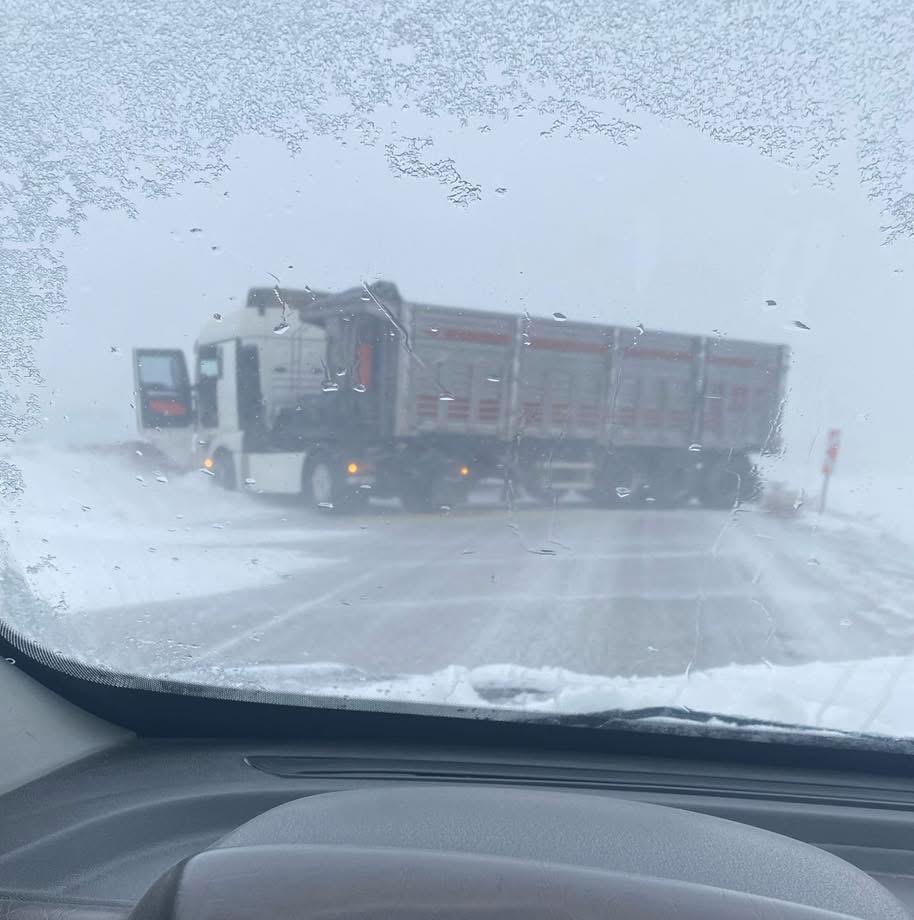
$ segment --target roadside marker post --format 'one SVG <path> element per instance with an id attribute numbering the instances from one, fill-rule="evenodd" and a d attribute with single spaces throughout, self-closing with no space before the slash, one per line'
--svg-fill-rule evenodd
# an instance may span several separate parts
<path id="1" fill-rule="evenodd" d="M 829 484 L 839 452 L 841 440 L 841 429 L 830 429 L 827 434 L 826 449 L 822 468 L 823 478 L 822 488 L 820 497 L 819 514 L 823 513 L 825 509 Z"/>

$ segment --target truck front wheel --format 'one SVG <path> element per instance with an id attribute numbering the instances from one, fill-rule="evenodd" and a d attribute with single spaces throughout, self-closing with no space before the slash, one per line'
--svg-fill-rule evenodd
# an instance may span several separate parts
<path id="1" fill-rule="evenodd" d="M 307 501 L 314 507 L 322 511 L 349 512 L 365 506 L 368 496 L 366 491 L 353 488 L 343 481 L 342 475 L 331 458 L 318 455 L 307 463 L 303 475 L 302 492 Z"/>
<path id="2" fill-rule="evenodd" d="M 307 482 L 310 499 L 316 507 L 330 509 L 334 507 L 336 495 L 338 490 L 334 481 L 334 473 L 328 461 L 319 459 L 309 465 L 307 473 Z"/>
<path id="3" fill-rule="evenodd" d="M 213 481 L 222 488 L 229 491 L 234 491 L 237 487 L 237 479 L 234 461 L 232 455 L 226 450 L 221 449 L 215 452 L 213 459 Z"/>

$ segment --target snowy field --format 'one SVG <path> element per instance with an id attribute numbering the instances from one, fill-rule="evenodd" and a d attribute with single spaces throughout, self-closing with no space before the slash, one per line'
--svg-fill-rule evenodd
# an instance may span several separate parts
<path id="1" fill-rule="evenodd" d="M 256 494 L 222 492 L 202 473 L 178 474 L 137 444 L 78 450 L 31 444 L 8 456 L 25 475 L 25 492 L 4 506 L 5 615 L 25 633 L 77 659 L 127 672 L 173 678 L 201 684 L 471 706 L 497 706 L 555 713 L 653 706 L 677 706 L 850 731 L 913 735 L 914 559 L 906 482 L 834 481 L 829 513 L 819 516 L 808 491 L 798 509 L 793 486 L 737 513 L 640 509 L 602 511 L 575 504 L 550 509 L 528 504 L 509 512 L 493 498 L 447 515 L 409 515 L 391 503 L 352 517 L 330 517 Z M 12 605 L 12 583 L 25 584 L 35 603 Z"/>
<path id="2" fill-rule="evenodd" d="M 227 494 L 218 489 L 207 474 L 176 472 L 146 447 L 128 444 L 107 449 L 59 450 L 37 445 L 18 448 L 12 459 L 22 472 L 26 487 L 21 499 L 8 503 L 3 534 L 33 591 L 49 603 L 76 612 L 157 600 L 188 598 L 276 581 L 316 563 L 308 544 L 330 540 L 334 534 L 316 527 L 290 541 L 287 516 L 244 495 Z"/>

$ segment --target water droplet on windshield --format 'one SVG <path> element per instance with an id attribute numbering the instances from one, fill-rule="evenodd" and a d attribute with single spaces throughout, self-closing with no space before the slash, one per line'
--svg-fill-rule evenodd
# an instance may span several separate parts
<path id="1" fill-rule="evenodd" d="M 253 478 L 244 478 L 244 484 L 249 487 L 256 485 L 256 480 Z"/>
<path id="2" fill-rule="evenodd" d="M 189 229 L 190 234 L 191 233 L 202 233 L 202 228 L 198 227 L 193 227 Z"/>
<path id="3" fill-rule="evenodd" d="M 627 487 L 623 486 L 618 486 L 615 490 L 618 497 L 622 499 L 627 498 L 631 493 L 631 489 Z"/>
<path id="4" fill-rule="evenodd" d="M 331 380 L 327 380 L 322 383 L 321 388 L 323 392 L 328 393 L 333 392 L 337 392 L 339 389 L 339 385 L 335 382 Z"/>
<path id="5" fill-rule="evenodd" d="M 215 476 L 215 473 L 211 470 L 201 467 L 199 471 L 204 474 L 210 476 Z"/>
<path id="6" fill-rule="evenodd" d="M 367 387 L 363 384 L 360 383 L 353 386 L 352 390 L 357 393 L 366 393 Z"/>
<path id="7" fill-rule="evenodd" d="M 505 187 L 496 187 L 495 192 L 500 195 L 503 195 L 507 193 L 508 189 Z"/>
<path id="8" fill-rule="evenodd" d="M 820 561 L 814 557 L 810 557 L 807 561 L 807 565 L 814 566 L 816 567 L 821 565 Z"/>
<path id="9" fill-rule="evenodd" d="M 168 481 L 167 477 L 160 473 L 156 473 L 155 476 L 156 481 L 160 483 L 167 483 Z"/>
<path id="10" fill-rule="evenodd" d="M 766 302 L 766 306 L 772 307 L 777 306 L 777 302 L 773 299 L 766 299 L 765 304 Z"/>
<path id="11" fill-rule="evenodd" d="M 335 372 L 337 377 L 342 377 L 346 375 L 347 374 L 347 370 L 348 369 L 344 368 Z"/>
<path id="12" fill-rule="evenodd" d="M 809 331 L 812 328 L 804 322 L 798 320 L 794 320 L 792 324 L 794 327 L 803 330 Z"/>
<path id="13" fill-rule="evenodd" d="M 364 302 L 370 302 L 371 298 L 368 294 L 364 294 L 360 296 L 360 300 Z"/>
<path id="14" fill-rule="evenodd" d="M 644 324 L 638 323 L 636 326 L 636 330 L 638 335 L 640 336 L 645 334 L 645 329 L 643 325 Z"/>
<path id="15" fill-rule="evenodd" d="M 134 453 L 138 456 L 143 456 L 143 452 L 141 450 L 137 449 Z"/>
<path id="16" fill-rule="evenodd" d="M 567 316 L 560 312 L 553 312 L 553 318 L 559 322 L 563 322 L 567 320 Z"/>
<path id="17" fill-rule="evenodd" d="M 333 502 L 318 502 L 318 507 L 326 509 L 333 509 L 334 507 Z"/>
<path id="18" fill-rule="evenodd" d="M 692 452 L 700 452 L 702 448 L 700 444 L 696 443 L 689 444 L 688 450 Z"/>
<path id="19" fill-rule="evenodd" d="M 456 397 L 451 394 L 446 392 L 439 395 L 439 401 L 454 401 Z"/>
<path id="20" fill-rule="evenodd" d="M 440 330 L 436 327 L 430 327 L 429 330 L 428 330 L 430 334 L 436 335 L 438 334 Z"/>
<path id="21" fill-rule="evenodd" d="M 217 321 L 217 322 L 221 322 L 223 318 L 222 314 L 218 312 L 217 312 L 213 314 L 213 319 Z"/>
<path id="22" fill-rule="evenodd" d="M 145 480 L 143 476 L 141 475 L 136 475 L 135 480 L 142 484 L 145 484 Z"/>
<path id="23" fill-rule="evenodd" d="M 501 382 L 501 378 L 498 375 L 492 374 L 487 376 L 486 381 L 492 383 L 496 383 L 496 384 Z"/>
<path id="24" fill-rule="evenodd" d="M 281 335 L 288 331 L 290 327 L 288 323 L 284 321 L 279 322 L 272 330 L 274 334 Z"/>

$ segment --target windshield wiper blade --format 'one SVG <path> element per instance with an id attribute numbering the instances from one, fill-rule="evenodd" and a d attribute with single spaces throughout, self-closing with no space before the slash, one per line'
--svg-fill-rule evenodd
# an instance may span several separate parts
<path id="1" fill-rule="evenodd" d="M 601 729 L 628 727 L 635 723 L 666 722 L 671 721 L 705 725 L 713 724 L 722 728 L 761 729 L 794 733 L 824 733 L 859 737 L 856 733 L 785 722 L 757 717 L 742 716 L 669 705 L 659 705 L 629 709 L 614 709 L 577 713 L 531 713 L 525 714 L 538 723 Z"/>

